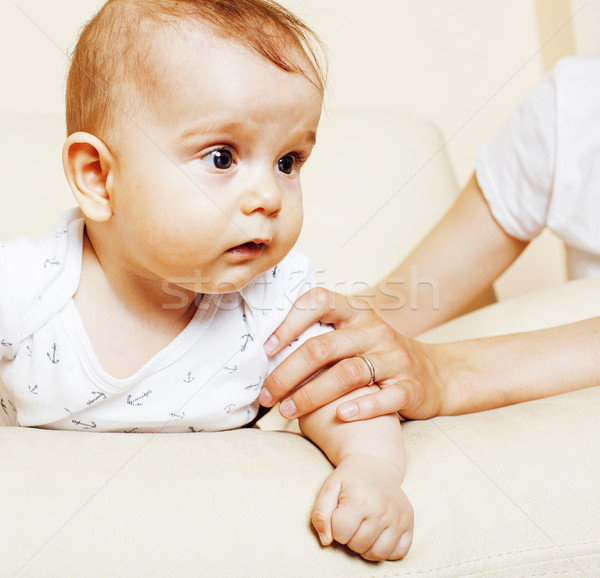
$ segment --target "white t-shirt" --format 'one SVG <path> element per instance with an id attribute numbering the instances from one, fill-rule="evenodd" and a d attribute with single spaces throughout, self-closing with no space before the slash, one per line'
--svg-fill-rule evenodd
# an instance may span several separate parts
<path id="1" fill-rule="evenodd" d="M 291 253 L 277 266 L 260 276 L 238 293 L 219 295 L 203 295 L 195 315 L 186 328 L 168 345 L 131 377 L 118 379 L 105 372 L 98 362 L 72 297 L 79 283 L 82 259 L 83 219 L 75 209 L 64 215 L 53 232 L 38 240 L 22 236 L 0 246 L 0 424 L 89 431 L 183 432 L 224 430 L 243 426 L 253 420 L 258 410 L 257 396 L 267 373 L 295 348 L 309 337 L 330 330 L 317 323 L 275 358 L 267 359 L 262 345 L 285 317 L 295 300 L 313 284 L 311 264 L 305 256 Z"/>
<path id="2" fill-rule="evenodd" d="M 594 56 L 565 58 L 535 87 L 494 136 L 482 144 L 476 155 L 477 179 L 494 217 L 507 233 L 522 240 L 531 240 L 547 226 L 564 241 L 567 249 L 567 267 L 569 278 L 600 277 L 600 54 Z"/>

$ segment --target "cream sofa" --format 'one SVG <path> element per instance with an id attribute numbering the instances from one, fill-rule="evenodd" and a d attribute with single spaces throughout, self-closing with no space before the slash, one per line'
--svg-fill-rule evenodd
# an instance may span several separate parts
<path id="1" fill-rule="evenodd" d="M 321 548 L 308 520 L 314 496 L 331 467 L 320 451 L 294 431 L 271 431 L 290 428 L 273 411 L 260 422 L 263 429 L 247 429 L 218 433 L 149 435 L 80 433 L 0 427 L 2 513 L 0 517 L 0 576 L 38 577 L 103 576 L 315 577 L 410 576 L 600 576 L 600 388 L 596 388 L 478 414 L 405 423 L 404 428 L 409 463 L 404 487 L 415 508 L 415 536 L 411 551 L 403 561 L 370 564 L 341 546 Z M 401 258 L 450 204 L 458 190 L 437 130 L 424 120 L 396 115 L 341 113 L 325 120 L 319 145 L 305 175 L 307 218 L 301 248 L 313 256 L 321 281 L 344 292 L 373 281 Z M 0 115 L 0 238 L 21 232 L 40 233 L 59 210 L 72 204 L 60 169 L 61 118 L 32 115 Z M 552 325 L 600 314 L 600 279 L 563 284 L 487 307 L 429 332 L 423 339 L 448 340 Z"/>

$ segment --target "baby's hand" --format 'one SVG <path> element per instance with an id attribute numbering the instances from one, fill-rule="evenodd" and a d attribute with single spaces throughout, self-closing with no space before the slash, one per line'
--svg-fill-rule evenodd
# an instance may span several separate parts
<path id="1" fill-rule="evenodd" d="M 365 455 L 354 455 L 343 459 L 322 486 L 313 508 L 311 519 L 323 545 L 329 545 L 334 540 L 339 543 L 344 544 L 370 561 L 396 560 L 406 556 L 412 542 L 413 526 L 413 508 L 401 488 L 402 474 L 394 465 L 381 458 Z"/>

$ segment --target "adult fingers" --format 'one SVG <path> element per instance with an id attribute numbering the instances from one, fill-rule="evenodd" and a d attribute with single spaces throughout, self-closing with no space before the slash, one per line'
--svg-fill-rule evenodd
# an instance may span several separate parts
<path id="1" fill-rule="evenodd" d="M 280 411 L 283 416 L 290 419 L 302 416 L 352 391 L 368 384 L 371 379 L 371 373 L 365 362 L 360 357 L 351 357 L 342 360 L 296 391 L 281 403 Z"/>
<path id="2" fill-rule="evenodd" d="M 342 356 L 340 361 L 331 365 L 302 386 L 294 391 L 281 403 L 280 412 L 284 417 L 293 418 L 302 416 L 353 391 L 370 383 L 373 375 L 370 368 L 374 368 L 374 380 L 385 392 L 344 404 L 339 417 L 347 421 L 353 421 L 396 412 L 405 408 L 408 404 L 415 405 L 407 393 L 415 390 L 408 376 L 411 375 L 411 359 L 400 345 L 386 343 L 386 350 L 370 353 L 373 348 L 383 346 L 377 338 L 377 332 L 367 332 L 354 328 L 348 328 L 317 338 L 337 344 L 338 350 L 325 358 L 324 363 Z M 302 360 L 297 357 L 299 350 L 276 368 L 266 381 L 263 391 L 278 391 L 278 387 L 284 388 L 304 380 Z M 356 355 L 366 351 L 367 360 Z M 347 334 L 349 343 L 342 343 Z M 309 341 L 302 346 L 310 346 Z M 301 372 L 294 375 L 294 371 Z"/>
<path id="3" fill-rule="evenodd" d="M 380 390 L 373 393 L 364 395 L 339 405 L 336 409 L 336 413 L 340 420 L 348 422 L 363 420 L 398 412 L 405 419 L 418 420 L 428 419 L 439 414 L 440 410 L 435 400 L 423 399 L 415 391 L 414 382 L 406 381 L 401 381 L 390 385 L 380 384 Z"/>
<path id="4" fill-rule="evenodd" d="M 409 403 L 409 397 L 407 391 L 403 388 L 401 383 L 396 383 L 384 387 L 377 392 L 358 397 L 348 402 L 340 404 L 337 408 L 336 412 L 339 418 L 344 421 L 355 421 L 373 418 L 397 412 L 401 413 L 403 408 Z"/>
<path id="5" fill-rule="evenodd" d="M 265 380 L 259 399 L 262 405 L 271 406 L 293 389 L 320 370 L 345 358 L 353 358 L 357 353 L 361 353 L 370 349 L 376 336 L 373 332 L 359 328 L 349 327 L 310 338 L 276 367 Z M 338 373 L 328 376 L 332 381 L 325 385 L 321 378 L 317 384 L 317 378 L 301 388 L 294 395 L 294 401 L 301 402 L 304 408 L 310 408 L 311 411 L 322 405 L 347 393 L 348 389 L 335 387 L 340 376 L 342 385 L 347 382 L 355 387 L 364 385 L 370 381 L 370 372 L 366 362 L 355 358 L 352 363 L 347 363 L 338 368 Z M 318 387 L 328 385 L 328 389 L 318 393 Z"/>
<path id="6" fill-rule="evenodd" d="M 318 321 L 336 326 L 345 324 L 351 321 L 358 311 L 371 309 L 367 302 L 361 299 L 349 298 L 321 287 L 317 287 L 310 290 L 298 298 L 284 320 L 264 344 L 265 351 L 268 356 L 275 355 L 300 335 L 309 327 Z"/>

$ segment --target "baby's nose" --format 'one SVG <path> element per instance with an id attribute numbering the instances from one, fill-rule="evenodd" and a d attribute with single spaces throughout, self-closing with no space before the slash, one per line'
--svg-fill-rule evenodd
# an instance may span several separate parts
<path id="1" fill-rule="evenodd" d="M 274 177 L 272 178 L 263 178 L 252 185 L 244 195 L 242 202 L 242 211 L 246 214 L 250 214 L 258 211 L 263 213 L 268 216 L 275 217 L 281 211 L 282 205 L 282 196 L 280 188 Z"/>

